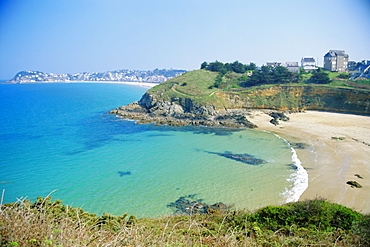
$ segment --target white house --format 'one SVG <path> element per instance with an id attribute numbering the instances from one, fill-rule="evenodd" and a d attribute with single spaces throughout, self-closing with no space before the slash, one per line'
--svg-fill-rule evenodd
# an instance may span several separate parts
<path id="1" fill-rule="evenodd" d="M 316 70 L 317 68 L 315 59 L 312 57 L 303 57 L 301 60 L 301 68 L 305 70 L 305 71 L 309 71 Z"/>

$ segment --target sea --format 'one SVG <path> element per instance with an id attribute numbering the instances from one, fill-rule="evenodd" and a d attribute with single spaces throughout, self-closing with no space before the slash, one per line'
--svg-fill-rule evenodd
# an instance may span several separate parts
<path id="1" fill-rule="evenodd" d="M 208 204 L 224 203 L 236 209 L 247 209 L 252 210 L 269 205 L 277 205 L 287 202 L 296 201 L 307 187 L 307 173 L 303 168 L 293 148 L 283 139 L 271 133 L 254 129 L 247 130 L 188 126 L 183 127 L 157 126 L 153 124 L 139 124 L 106 113 L 115 108 L 139 100 L 148 88 L 134 85 L 103 83 L 36 83 L 34 84 L 0 84 L 0 188 L 1 204 L 49 196 L 73 207 L 80 207 L 89 212 L 101 215 L 104 211 L 118 216 L 126 213 L 140 217 L 158 217 L 172 215 L 175 211 L 169 205 L 182 197 L 190 197 Z M 242 155 L 265 161 L 258 164 L 248 164 L 232 158 L 234 155 Z"/>

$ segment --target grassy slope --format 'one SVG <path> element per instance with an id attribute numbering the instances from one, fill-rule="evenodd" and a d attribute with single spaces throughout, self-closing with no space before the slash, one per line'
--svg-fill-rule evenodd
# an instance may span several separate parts
<path id="1" fill-rule="evenodd" d="M 205 70 L 197 70 L 195 71 L 188 72 L 180 76 L 167 81 L 148 90 L 148 93 L 159 95 L 163 99 L 169 101 L 173 98 L 191 98 L 194 102 L 198 102 L 204 104 L 220 105 L 219 99 L 215 97 L 214 93 L 220 91 L 219 89 L 215 88 L 209 89 L 214 83 L 218 73 Z"/>
<path id="2" fill-rule="evenodd" d="M 159 92 L 168 91 L 174 86 L 176 86 L 176 91 L 188 95 L 194 96 L 198 96 L 207 95 L 213 92 L 215 90 L 209 89 L 209 86 L 213 85 L 218 73 L 204 70 L 197 70 L 195 71 L 188 72 L 180 76 L 167 81 L 163 83 L 148 90 L 150 92 Z"/>

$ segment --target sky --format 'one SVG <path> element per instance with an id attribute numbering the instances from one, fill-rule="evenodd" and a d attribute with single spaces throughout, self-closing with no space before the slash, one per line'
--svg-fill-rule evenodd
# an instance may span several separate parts
<path id="1" fill-rule="evenodd" d="M 238 61 L 244 63 L 254 62 L 259 66 L 267 62 L 276 61 L 282 62 L 293 61 L 299 62 L 304 55 L 316 58 L 319 66 L 323 64 L 323 56 L 331 49 L 344 50 L 354 62 L 370 59 L 370 0 L 198 0 L 0 0 L 0 80 L 10 79 L 18 72 L 24 70 L 33 70 L 51 73 L 101 72 L 122 69 L 149 70 L 174 68 L 191 70 L 198 69 L 203 61 L 211 62 L 215 61 L 228 62 Z"/>

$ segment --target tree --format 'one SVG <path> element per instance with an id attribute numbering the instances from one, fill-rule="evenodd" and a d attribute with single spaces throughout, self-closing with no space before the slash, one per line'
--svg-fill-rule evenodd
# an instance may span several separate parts
<path id="1" fill-rule="evenodd" d="M 256 70 L 257 68 L 256 64 L 252 63 L 252 62 L 248 65 L 243 64 L 238 61 L 236 61 L 232 63 L 225 63 L 225 64 L 216 60 L 215 62 L 212 62 L 208 64 L 207 62 L 203 62 L 201 65 L 201 69 L 204 69 L 217 72 L 220 72 L 224 74 L 229 71 L 232 71 L 236 73 L 240 73 L 242 74 L 248 71 Z"/>
<path id="2" fill-rule="evenodd" d="M 208 67 L 209 69 L 209 70 L 217 72 L 221 71 L 221 70 L 224 66 L 224 64 L 223 63 L 216 60 L 215 62 L 210 63 Z"/>
<path id="3" fill-rule="evenodd" d="M 245 66 L 241 63 L 237 61 L 236 61 L 234 62 L 233 62 L 231 66 L 233 71 L 237 73 L 245 73 Z"/>
<path id="4" fill-rule="evenodd" d="M 276 66 L 273 70 L 274 79 L 274 83 L 284 83 L 291 82 L 292 77 L 293 75 L 293 73 L 289 71 L 286 67 L 280 66 Z"/>
<path id="5" fill-rule="evenodd" d="M 263 80 L 263 72 L 262 74 L 261 70 L 255 70 L 252 75 L 247 78 L 244 77 L 243 79 L 248 79 L 244 81 L 242 81 L 240 85 L 244 87 L 254 86 L 257 85 L 262 84 Z"/>
<path id="6" fill-rule="evenodd" d="M 274 81 L 274 77 L 273 79 L 274 73 L 274 68 L 271 66 L 262 66 L 260 70 L 261 74 L 261 78 L 260 84 L 272 84 Z"/>
<path id="7" fill-rule="evenodd" d="M 206 69 L 208 67 L 208 63 L 207 62 L 203 62 L 201 65 L 200 69 Z"/>
<path id="8" fill-rule="evenodd" d="M 252 70 L 256 70 L 257 68 L 256 64 L 252 62 L 248 65 L 245 65 L 245 70 L 247 71 L 250 70 L 248 71 Z"/>
<path id="9" fill-rule="evenodd" d="M 310 77 L 309 82 L 312 83 L 323 84 L 327 84 L 331 82 L 331 81 L 327 73 L 320 71 L 321 72 L 316 72 Z"/>

